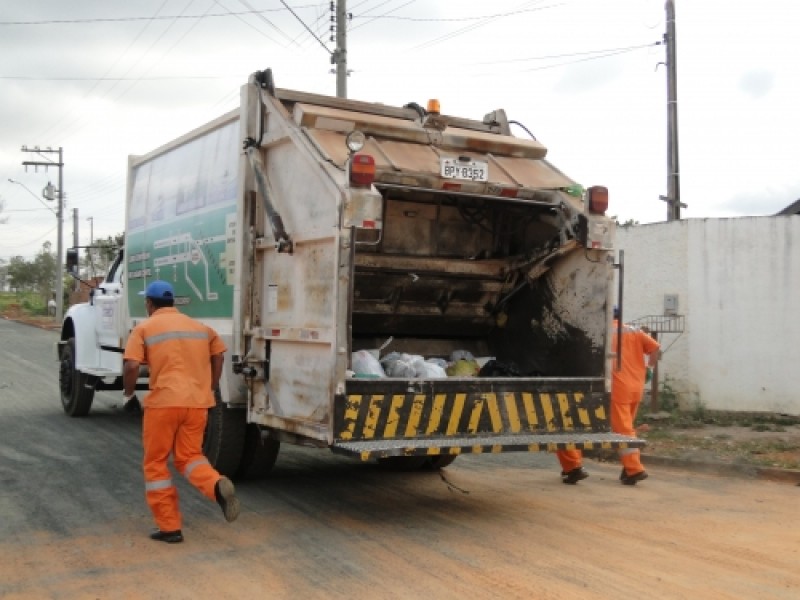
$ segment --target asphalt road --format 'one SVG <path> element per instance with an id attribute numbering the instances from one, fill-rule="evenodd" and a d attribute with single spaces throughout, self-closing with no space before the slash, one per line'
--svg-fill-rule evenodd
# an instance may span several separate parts
<path id="1" fill-rule="evenodd" d="M 649 468 L 652 478 L 635 487 L 618 485 L 619 466 L 588 462 L 591 478 L 575 486 L 561 485 L 554 456 L 533 454 L 463 456 L 443 472 L 450 485 L 436 473 L 395 473 L 319 450 L 284 446 L 270 479 L 238 485 L 243 511 L 239 521 L 227 525 L 216 507 L 178 477 L 186 543 L 172 546 L 147 539 L 152 523 L 144 498 L 140 461 L 140 421 L 120 411 L 118 394 L 98 394 L 89 418 L 66 418 L 59 404 L 53 333 L 0 319 L 0 598 L 365 598 L 505 599 L 558 598 L 800 598 L 800 529 L 796 526 L 800 488 L 786 484 L 725 478 L 658 467 Z"/>

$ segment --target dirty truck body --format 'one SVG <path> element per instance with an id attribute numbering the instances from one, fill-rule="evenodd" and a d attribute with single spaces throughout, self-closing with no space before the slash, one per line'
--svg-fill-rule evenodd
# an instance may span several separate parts
<path id="1" fill-rule="evenodd" d="M 155 278 L 173 283 L 178 309 L 216 328 L 228 347 L 217 407 L 210 411 L 204 450 L 218 469 L 237 476 L 269 471 L 281 442 L 326 447 L 340 453 L 412 467 L 447 465 L 460 453 L 627 447 L 642 443 L 608 432 L 613 223 L 599 210 L 591 212 L 589 194 L 545 160 L 546 149 L 537 141 L 512 137 L 503 110 L 478 121 L 449 117 L 414 107 L 398 108 L 273 88 L 268 72 L 255 74 L 242 89 L 241 108 L 146 155 L 129 159 L 125 249 L 89 303 L 71 308 L 65 318 L 59 350 L 62 403 L 68 415 L 87 414 L 95 389 L 121 389 L 122 352 L 129 330 L 146 317 L 140 292 Z M 495 359 L 496 372 L 475 377 L 421 378 L 368 377 L 353 373 L 352 353 L 378 348 L 391 338 L 386 350 L 446 359 L 457 349 Z M 147 388 L 144 371 L 138 387 Z"/>

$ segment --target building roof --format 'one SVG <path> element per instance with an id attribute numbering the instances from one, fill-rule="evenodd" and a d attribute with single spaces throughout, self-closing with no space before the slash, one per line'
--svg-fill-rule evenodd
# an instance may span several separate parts
<path id="1" fill-rule="evenodd" d="M 775 214 L 778 215 L 793 215 L 800 214 L 800 198 L 794 202 Z"/>

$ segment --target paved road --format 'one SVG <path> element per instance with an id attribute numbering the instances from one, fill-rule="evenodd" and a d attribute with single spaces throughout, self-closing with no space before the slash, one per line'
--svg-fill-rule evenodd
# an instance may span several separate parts
<path id="1" fill-rule="evenodd" d="M 244 512 L 236 524 L 225 523 L 216 507 L 180 481 L 186 543 L 172 546 L 148 540 L 151 519 L 144 501 L 140 467 L 140 422 L 120 412 L 117 394 L 98 394 L 90 417 L 72 420 L 62 413 L 57 394 L 54 333 L 0 319 L 0 598 L 366 598 L 506 599 L 557 598 L 800 598 L 800 528 L 796 527 L 800 488 L 784 484 L 724 478 L 653 467 L 650 480 L 634 488 L 618 485 L 618 466 L 590 462 L 591 478 L 575 487 L 561 485 L 552 455 L 462 456 L 445 472 L 452 488 L 435 473 L 392 473 L 319 450 L 284 447 L 270 480 L 238 486 Z"/>

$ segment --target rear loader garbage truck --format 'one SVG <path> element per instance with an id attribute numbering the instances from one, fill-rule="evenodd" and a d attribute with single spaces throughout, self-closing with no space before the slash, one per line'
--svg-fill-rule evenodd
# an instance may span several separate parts
<path id="1" fill-rule="evenodd" d="M 600 185 L 585 190 L 546 160 L 546 148 L 534 139 L 514 137 L 503 109 L 476 120 L 445 115 L 435 101 L 396 107 L 275 88 L 270 70 L 254 73 L 241 91 L 241 107 L 143 156 L 129 158 L 124 248 L 87 303 L 74 306 L 66 313 L 57 347 L 61 400 L 68 416 L 86 416 L 96 390 L 121 390 L 122 354 L 130 329 L 147 317 L 140 293 L 155 278 L 172 283 L 178 309 L 217 329 L 229 347 L 215 407 L 210 412 L 203 450 L 216 468 L 229 476 L 250 477 L 270 471 L 281 443 L 302 444 L 409 469 L 446 466 L 462 453 L 639 447 L 644 442 L 610 433 L 608 412 L 611 360 L 611 307 L 613 303 L 613 221 L 606 216 L 608 191 Z M 147 371 L 143 367 L 137 388 L 147 389 Z"/>

